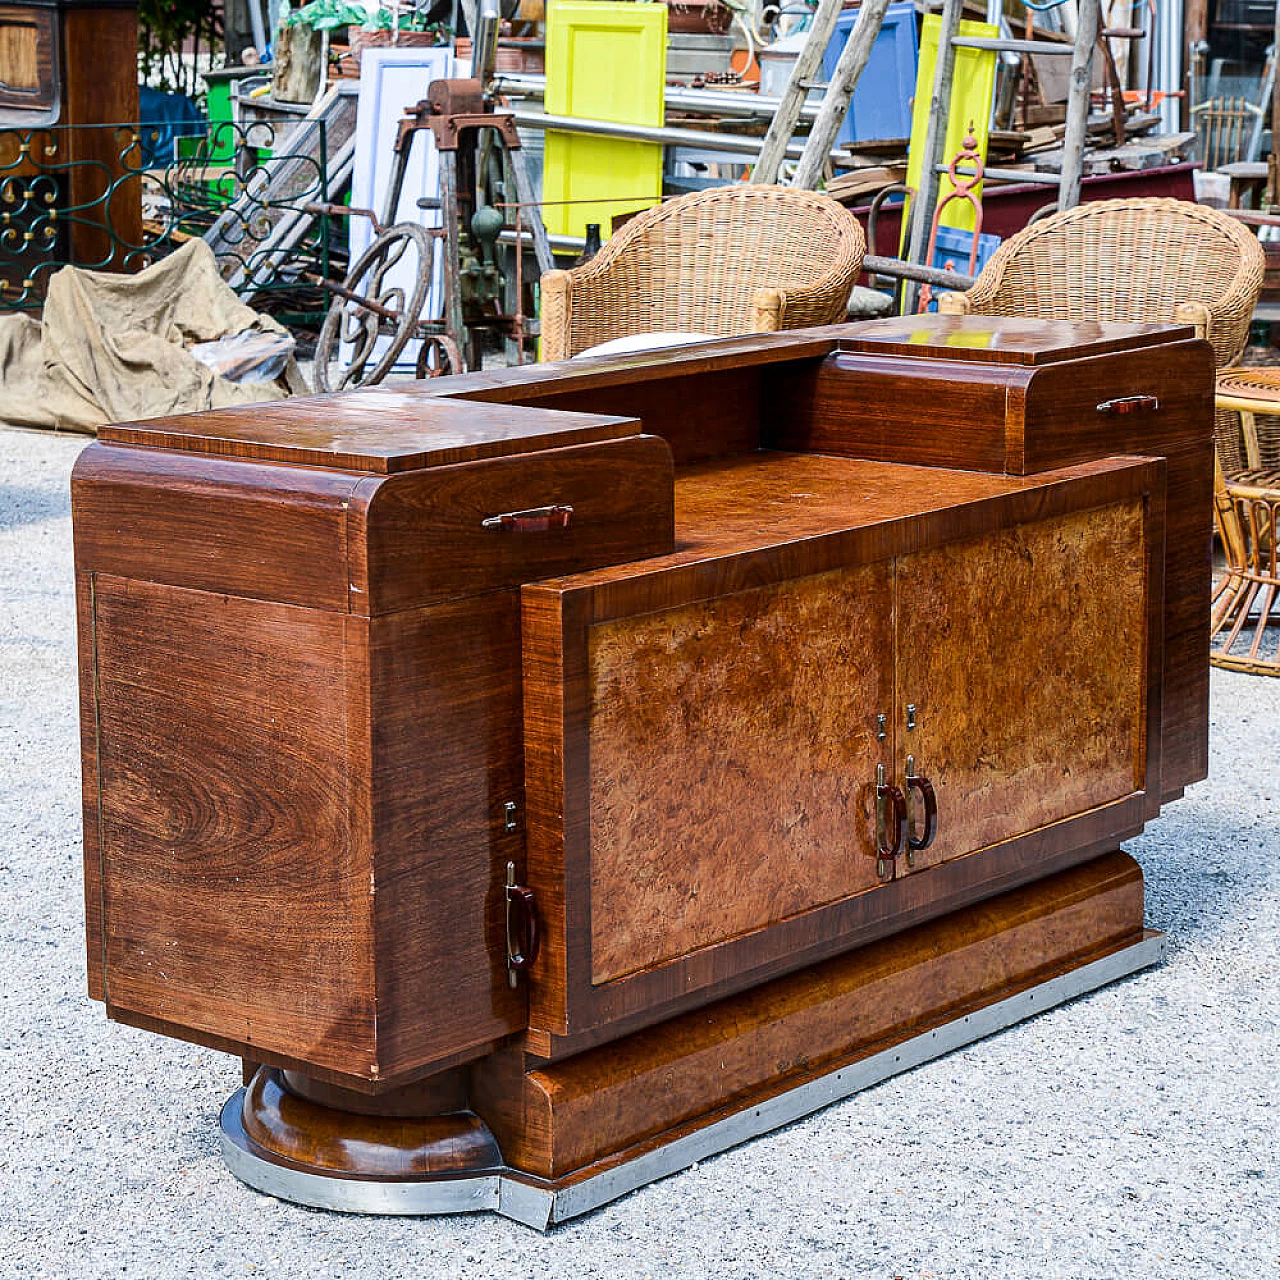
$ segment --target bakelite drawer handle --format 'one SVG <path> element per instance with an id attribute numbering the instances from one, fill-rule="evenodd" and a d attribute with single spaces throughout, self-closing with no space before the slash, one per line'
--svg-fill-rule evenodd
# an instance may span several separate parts
<path id="1" fill-rule="evenodd" d="M 569 528 L 574 508 L 568 505 L 554 505 L 500 514 L 483 519 L 480 526 L 485 529 L 518 533 L 527 533 Z"/>
<path id="2" fill-rule="evenodd" d="M 881 764 L 877 769 L 876 797 L 877 801 L 877 873 L 882 879 L 892 874 L 894 860 L 904 851 L 907 835 L 907 810 L 906 799 L 900 788 L 884 782 L 884 768 Z M 889 813 L 890 809 L 892 813 L 892 840 L 889 839 L 890 820 Z"/>
<path id="3" fill-rule="evenodd" d="M 1135 395 L 1103 401 L 1097 405 L 1097 412 L 1107 414 L 1120 415 L 1138 412 L 1155 411 L 1159 409 L 1159 401 L 1157 397 L 1152 395 Z"/>
<path id="4" fill-rule="evenodd" d="M 933 844 L 937 834 L 938 818 L 936 792 L 930 780 L 924 776 L 909 771 L 905 781 L 907 790 L 918 793 L 924 805 L 924 833 L 918 836 L 914 833 L 914 819 L 908 832 L 908 849 L 914 852 L 926 850 Z"/>
<path id="5" fill-rule="evenodd" d="M 530 887 L 515 883 L 515 865 L 509 861 L 507 865 L 507 883 L 505 889 L 506 911 L 506 939 L 509 986 L 516 987 L 519 972 L 528 969 L 537 957 L 540 941 L 539 923 L 534 892 Z"/>

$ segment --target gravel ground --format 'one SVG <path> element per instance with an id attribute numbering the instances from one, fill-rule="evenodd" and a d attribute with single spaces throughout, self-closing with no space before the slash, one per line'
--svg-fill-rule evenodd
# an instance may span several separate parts
<path id="1" fill-rule="evenodd" d="M 86 996 L 82 953 L 78 768 L 68 475 L 83 440 L 0 429 L 0 1029 L 0 1276 L 141 1276 L 420 1277 L 554 1276 L 1249 1277 L 1280 1275 L 1280 1023 L 1277 1019 L 1280 834 L 1276 814 L 1280 681 L 1213 672 L 1212 780 L 1194 788 L 1130 847 L 1148 874 L 1148 923 L 1169 933 L 1165 964 L 927 1065 L 542 1236 L 493 1216 L 398 1220 L 336 1216 L 273 1201 L 237 1183 L 217 1156 L 216 1113 L 239 1081 L 237 1060 L 110 1023 Z"/>

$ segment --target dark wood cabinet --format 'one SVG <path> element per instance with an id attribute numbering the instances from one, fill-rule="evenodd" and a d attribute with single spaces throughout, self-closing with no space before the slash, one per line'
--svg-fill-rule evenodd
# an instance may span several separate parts
<path id="1" fill-rule="evenodd" d="M 453 1172 L 475 1199 L 535 1221 L 534 1192 L 581 1206 L 721 1132 L 830 1082 L 868 1053 L 1042 982 L 1143 948 L 1141 873 L 1118 845 L 1205 770 L 1212 352 L 1184 329 L 942 319 L 888 322 L 721 342 L 651 357 L 583 361 L 103 429 L 73 478 L 80 626 L 90 989 L 116 1018 L 213 1045 L 265 1066 L 224 1115 L 225 1151 L 236 1172 L 309 1201 L 346 1207 Z"/>

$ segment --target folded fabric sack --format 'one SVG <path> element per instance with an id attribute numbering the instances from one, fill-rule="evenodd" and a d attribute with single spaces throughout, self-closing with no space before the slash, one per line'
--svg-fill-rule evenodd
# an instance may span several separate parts
<path id="1" fill-rule="evenodd" d="M 41 322 L 20 314 L 0 318 L 0 423 L 93 433 L 103 424 L 282 399 L 308 390 L 291 355 L 273 380 L 236 382 L 224 377 L 191 354 L 191 347 L 250 332 L 288 336 L 281 324 L 244 304 L 219 276 L 215 257 L 205 241 L 193 240 L 165 259 L 132 276 L 67 267 L 52 276 Z"/>

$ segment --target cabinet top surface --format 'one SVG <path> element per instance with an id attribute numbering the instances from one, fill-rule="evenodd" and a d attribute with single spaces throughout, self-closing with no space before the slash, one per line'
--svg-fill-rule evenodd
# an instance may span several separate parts
<path id="1" fill-rule="evenodd" d="M 797 545 L 841 531 L 861 529 L 905 518 L 959 510 L 965 506 L 1059 483 L 1066 477 L 1132 466 L 1132 459 L 1115 459 L 1030 477 L 1013 476 L 811 454 L 759 451 L 678 468 L 675 483 L 676 548 L 672 553 L 642 561 L 580 572 L 540 584 L 558 589 L 591 587 L 623 577 L 654 573 L 790 544 Z"/>
<path id="2" fill-rule="evenodd" d="M 378 387 L 352 394 L 306 397 L 264 405 L 103 427 L 98 434 L 101 441 L 218 456 L 378 474 L 389 474 L 639 435 L 640 423 L 633 418 L 424 397 L 420 391 Z"/>
<path id="3" fill-rule="evenodd" d="M 838 344 L 840 350 L 897 355 L 930 355 L 947 359 L 1006 364 L 1039 365 L 1155 345 L 1195 337 L 1194 328 L 1187 325 L 1076 321 L 1067 322 L 999 316 L 927 316 L 892 318 L 869 322 L 842 332 Z"/>

